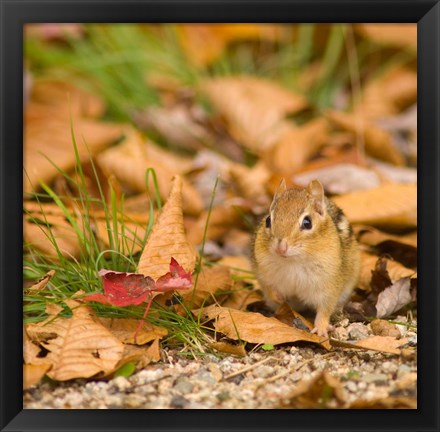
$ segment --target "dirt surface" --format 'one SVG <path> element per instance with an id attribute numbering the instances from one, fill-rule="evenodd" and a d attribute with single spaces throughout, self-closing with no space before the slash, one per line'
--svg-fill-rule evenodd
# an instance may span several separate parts
<path id="1" fill-rule="evenodd" d="M 402 335 L 408 339 L 407 348 L 400 355 L 364 350 L 337 348 L 327 351 L 309 344 L 294 346 L 283 346 L 267 352 L 261 350 L 250 353 L 243 358 L 208 355 L 197 360 L 184 358 L 176 351 L 162 349 L 162 361 L 126 378 L 121 376 L 107 381 L 95 381 L 77 380 L 70 382 L 58 383 L 46 381 L 24 392 L 24 408 L 75 409 L 153 409 L 243 408 L 251 409 L 262 408 L 279 408 L 285 405 L 303 409 L 306 403 L 316 403 L 316 407 L 323 403 L 313 381 L 324 372 L 335 378 L 330 384 L 334 394 L 324 401 L 327 408 L 345 408 L 354 403 L 360 403 L 362 408 L 375 400 L 391 408 L 395 407 L 410 408 L 416 407 L 417 391 L 417 334 L 414 329 L 399 325 Z M 338 328 L 337 333 L 341 339 L 358 340 L 371 335 L 371 326 L 358 323 Z M 294 396 L 299 390 L 304 397 L 299 399 Z"/>

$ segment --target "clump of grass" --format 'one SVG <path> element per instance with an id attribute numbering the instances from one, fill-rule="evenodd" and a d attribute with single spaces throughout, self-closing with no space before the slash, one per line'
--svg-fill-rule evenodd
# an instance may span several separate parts
<path id="1" fill-rule="evenodd" d="M 126 229 L 123 211 L 123 198 L 118 202 L 115 192 L 110 184 L 110 199 L 107 204 L 100 180 L 92 160 L 91 162 L 100 194 L 100 198 L 92 198 L 87 189 L 84 174 L 77 150 L 75 138 L 72 131 L 73 148 L 76 156 L 75 177 L 60 169 L 59 173 L 79 192 L 77 197 L 58 196 L 48 185 L 42 184 L 44 192 L 32 194 L 32 198 L 41 204 L 41 215 L 38 219 L 29 212 L 27 216 L 31 222 L 41 227 L 57 253 L 55 258 L 46 256 L 31 244 L 25 245 L 24 264 L 24 281 L 30 284 L 37 281 L 51 270 L 56 272 L 44 290 L 36 291 L 24 289 L 24 303 L 23 310 L 25 323 L 38 322 L 44 320 L 47 316 L 45 311 L 48 303 L 56 303 L 64 308 L 63 316 L 68 316 L 71 312 L 63 302 L 81 290 L 88 294 L 101 291 L 102 283 L 97 271 L 101 268 L 133 273 L 136 269 L 138 257 L 133 253 L 133 245 L 127 245 L 124 234 Z M 172 346 L 179 345 L 189 347 L 191 353 L 201 353 L 205 352 L 211 339 L 199 320 L 195 319 L 189 310 L 182 316 L 154 301 L 147 319 L 152 323 L 167 328 L 169 335 L 162 343 Z M 65 255 L 58 244 L 49 222 L 43 210 L 43 203 L 49 201 L 55 203 L 71 227 L 78 241 L 81 253 L 78 259 Z M 110 306 L 93 303 L 92 307 L 99 316 L 114 318 L 131 318 L 140 319 L 145 311 L 143 306 L 123 307 Z M 147 191 L 151 176 L 156 203 L 150 199 L 150 216 L 145 238 L 136 240 L 143 247 L 152 228 L 154 207 L 160 208 L 161 204 L 156 175 L 153 169 L 149 168 L 146 172 Z M 109 247 L 103 250 L 93 229 L 96 221 L 92 207 L 92 203 L 94 208 L 99 207 L 104 215 Z"/>

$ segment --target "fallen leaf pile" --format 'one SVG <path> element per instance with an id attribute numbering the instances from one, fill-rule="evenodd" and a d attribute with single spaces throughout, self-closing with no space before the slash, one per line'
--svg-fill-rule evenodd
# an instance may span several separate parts
<path id="1" fill-rule="evenodd" d="M 328 107 L 318 108 L 313 96 L 326 72 L 320 61 L 331 26 L 318 26 L 313 40 L 319 56 L 295 73 L 301 86 L 251 73 L 211 74 L 227 51 L 241 44 L 254 49 L 299 41 L 298 31 L 286 32 L 282 25 L 177 25 L 176 29 L 184 60 L 197 70 L 209 71 L 191 87 L 180 75 L 158 69 L 145 71 L 143 82 L 157 94 L 157 105 L 127 108 L 131 122 L 104 121 L 108 102 L 70 82 L 50 78 L 29 80 L 24 115 L 24 230 L 25 254 L 36 254 L 56 264 L 60 257 L 77 263 L 84 252 L 82 241 L 92 241 L 104 255 L 117 243 L 120 256 L 133 258 L 138 265 L 134 272 L 122 272 L 109 268 L 98 271 L 103 283 L 103 292 L 92 291 L 85 279 L 80 290 L 60 304 L 51 294 L 53 271 L 25 290 L 47 296 L 46 319 L 24 325 L 24 387 L 32 386 L 45 375 L 54 380 L 109 377 L 126 363 L 134 363 L 138 369 L 160 360 L 160 342 L 170 331 L 149 321 L 162 309 L 198 322 L 206 334 L 207 349 L 242 356 L 260 345 L 307 344 L 327 350 L 371 350 L 398 356 L 409 344 L 387 320 L 414 311 L 417 299 L 417 160 L 416 124 L 417 88 L 415 26 L 392 25 L 384 26 L 354 24 L 347 36 L 375 47 L 358 79 L 361 93 L 350 84 L 340 87 Z M 374 336 L 357 341 L 322 338 L 310 333 L 311 321 L 283 304 L 274 316 L 266 316 L 262 293 L 253 273 L 251 254 L 253 234 L 260 219 L 266 214 L 281 178 L 291 187 L 303 187 L 317 177 L 328 195 L 346 213 L 361 247 L 361 270 L 359 282 L 344 310 L 351 322 L 370 322 Z M 324 373 L 285 397 L 284 408 L 414 408 L 412 401 L 395 398 L 349 404 L 336 378 Z M 26 35 L 52 44 L 64 38 L 57 27 L 29 26 Z M 414 61 L 387 63 L 387 68 L 378 68 L 383 56 L 401 52 Z M 87 31 L 77 24 L 65 29 L 76 39 L 88 38 Z M 122 313 L 119 318 L 105 316 L 105 308 L 114 308 Z M 161 36 L 161 26 L 145 26 L 144 31 Z M 81 187 L 92 197 L 89 202 L 79 199 Z M 105 208 L 117 214 L 109 225 Z M 77 231 L 86 225 L 82 240 Z"/>

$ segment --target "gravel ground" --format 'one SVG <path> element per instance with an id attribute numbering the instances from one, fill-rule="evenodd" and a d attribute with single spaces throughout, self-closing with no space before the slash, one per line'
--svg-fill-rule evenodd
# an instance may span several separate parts
<path id="1" fill-rule="evenodd" d="M 24 408 L 85 409 L 121 409 L 183 408 L 187 409 L 210 408 L 278 408 L 284 399 L 301 384 L 325 371 L 338 378 L 345 392 L 345 397 L 348 404 L 358 400 L 371 400 L 379 398 L 402 397 L 415 399 L 417 395 L 417 371 L 416 350 L 406 350 L 406 355 L 394 355 L 371 351 L 336 348 L 329 352 L 311 345 L 279 347 L 271 351 L 252 352 L 245 358 L 229 357 L 219 358 L 211 354 L 196 360 L 183 358 L 175 351 L 162 349 L 162 361 L 146 368 L 128 378 L 118 377 L 108 381 L 96 381 L 76 380 L 72 382 L 56 383 L 44 382 L 24 392 Z M 357 323 L 338 328 L 337 332 L 340 339 L 357 340 L 372 334 L 370 326 Z M 409 345 L 413 348 L 417 346 L 417 333 L 402 326 L 397 327 L 409 341 Z"/>

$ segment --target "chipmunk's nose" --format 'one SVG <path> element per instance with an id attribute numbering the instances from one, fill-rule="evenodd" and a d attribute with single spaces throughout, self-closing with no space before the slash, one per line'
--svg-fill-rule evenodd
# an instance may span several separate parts
<path id="1" fill-rule="evenodd" d="M 286 239 L 278 239 L 278 242 L 275 250 L 276 250 L 277 253 L 282 256 L 286 256 L 287 251 L 288 247 L 288 244 Z"/>

